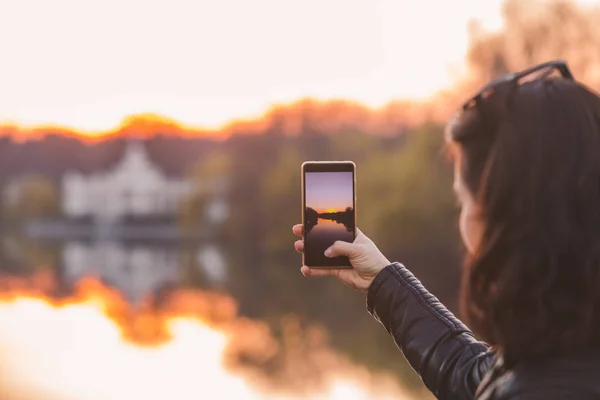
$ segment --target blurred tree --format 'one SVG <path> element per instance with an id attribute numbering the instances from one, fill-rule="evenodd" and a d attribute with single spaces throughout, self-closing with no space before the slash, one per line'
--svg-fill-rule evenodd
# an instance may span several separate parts
<path id="1" fill-rule="evenodd" d="M 214 228 L 206 226 L 208 224 L 207 215 L 207 208 L 215 198 L 219 195 L 220 184 L 231 174 L 231 154 L 224 150 L 224 144 L 220 147 L 211 152 L 202 160 L 196 163 L 191 172 L 193 185 L 191 195 L 182 201 L 179 210 L 179 224 L 185 233 L 191 233 L 202 227 L 209 229 Z"/>
<path id="2" fill-rule="evenodd" d="M 399 243 L 409 248 L 421 247 L 435 237 L 440 235 L 440 226 L 452 226 L 455 215 L 455 202 L 452 192 L 452 170 L 441 155 L 443 144 L 443 137 L 441 129 L 435 126 L 425 126 L 411 134 L 403 148 L 382 151 L 372 156 L 357 175 L 361 204 L 359 219 L 364 216 L 365 231 L 374 230 L 373 235 L 380 246 L 391 250 L 397 247 Z M 453 234 L 452 230 L 444 229 L 443 235 Z M 390 232 L 385 226 L 395 228 Z"/>
<path id="3" fill-rule="evenodd" d="M 14 232 L 9 231 L 3 235 L 0 241 L 0 253 L 3 261 L 0 265 L 0 270 L 11 273 L 18 274 L 29 273 L 37 271 L 41 269 L 50 269 L 57 271 L 60 266 L 61 256 L 61 251 L 60 244 L 32 240 L 21 236 Z"/>
<path id="4" fill-rule="evenodd" d="M 331 137 L 331 147 L 333 159 L 340 160 L 349 160 L 353 161 L 358 165 L 366 159 L 371 157 L 370 153 L 380 148 L 382 140 L 374 135 L 357 130 L 347 129 L 339 132 Z"/>
<path id="5" fill-rule="evenodd" d="M 567 60 L 577 78 L 596 89 L 600 89 L 600 54 L 597 50 L 600 39 L 600 8 L 582 5 L 566 0 L 543 1 L 539 0 L 507 0 L 503 6 L 504 28 L 496 32 L 486 32 L 474 23 L 471 30 L 472 42 L 467 59 L 478 84 L 497 77 L 509 71 L 516 71 L 538 63 L 555 59 Z"/>
<path id="6" fill-rule="evenodd" d="M 443 137 L 441 127 L 426 125 L 410 134 L 404 147 L 384 151 L 371 157 L 358 175 L 358 199 L 357 216 L 359 224 L 367 235 L 371 237 L 388 258 L 404 263 L 451 308 L 455 308 L 456 294 L 460 273 L 458 260 L 461 248 L 457 232 L 457 221 L 458 211 L 452 189 L 452 168 L 440 154 L 443 147 Z"/>
<path id="7" fill-rule="evenodd" d="M 36 175 L 29 175 L 14 179 L 9 183 L 5 189 L 4 195 L 5 197 L 3 213 L 7 220 L 23 220 L 27 219 L 56 217 L 60 215 L 60 195 L 56 186 L 48 179 L 42 176 Z"/>
<path id="8" fill-rule="evenodd" d="M 203 192 L 205 191 L 195 193 L 183 200 L 179 208 L 179 212 L 178 216 L 180 229 L 181 228 L 185 234 L 192 234 L 206 223 L 206 208 L 210 201 L 211 197 L 209 192 Z"/>
<path id="9" fill-rule="evenodd" d="M 201 266 L 198 260 L 197 253 L 199 246 L 192 246 L 192 247 L 180 249 L 179 254 L 180 261 L 179 270 L 179 285 L 185 287 L 197 287 L 204 288 L 209 286 L 207 278 L 203 273 Z"/>
<path id="10" fill-rule="evenodd" d="M 291 229 L 292 225 L 301 221 L 301 184 L 300 167 L 303 161 L 298 151 L 290 146 L 286 146 L 281 149 L 277 158 L 270 169 L 265 173 L 263 189 L 260 194 L 263 207 L 267 209 L 264 221 L 266 228 L 265 249 L 268 254 L 276 254 L 282 251 L 289 252 Z"/>
<path id="11" fill-rule="evenodd" d="M 55 271 L 59 268 L 61 260 L 61 251 L 60 246 L 56 244 L 39 242 L 21 238 L 18 239 L 19 249 L 22 259 L 22 269 L 27 272 L 32 272 L 36 270 L 49 268 Z"/>
<path id="12" fill-rule="evenodd" d="M 217 197 L 221 195 L 219 191 L 223 182 L 231 173 L 231 154 L 225 149 L 225 145 L 221 144 L 191 168 L 192 192 L 188 197 L 182 200 L 179 209 L 178 217 L 179 225 L 185 235 L 193 235 L 199 233 L 203 233 L 210 236 L 213 240 L 221 239 L 222 233 L 219 226 L 214 226 L 208 218 L 208 208 Z M 203 243 L 193 243 L 182 247 L 180 254 L 180 283 L 185 286 L 205 287 L 208 283 L 208 279 L 203 273 L 202 267 L 196 255 Z"/>
<path id="13" fill-rule="evenodd" d="M 193 176 L 199 183 L 216 178 L 219 178 L 227 175 L 230 173 L 232 164 L 231 155 L 226 152 L 223 145 L 209 153 L 204 159 L 198 162 L 193 170 Z"/>
<path id="14" fill-rule="evenodd" d="M 224 227 L 225 243 L 230 252 L 229 256 L 230 266 L 230 279 L 228 287 L 232 294 L 241 300 L 240 310 L 251 317 L 260 317 L 268 305 L 264 298 L 255 294 L 265 293 L 269 284 L 265 275 L 264 263 L 267 228 L 265 223 L 269 210 L 262 200 L 262 194 L 265 178 L 275 167 L 274 163 L 282 146 L 288 139 L 273 132 L 273 135 L 252 137 L 244 136 L 234 137 L 227 142 L 227 148 L 232 159 L 231 168 L 229 198 L 234 206 L 230 209 L 230 215 Z"/>

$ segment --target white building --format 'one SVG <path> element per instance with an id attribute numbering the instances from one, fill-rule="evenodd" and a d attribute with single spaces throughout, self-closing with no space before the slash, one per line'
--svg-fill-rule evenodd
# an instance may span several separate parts
<path id="1" fill-rule="evenodd" d="M 176 213 L 181 201 L 192 192 L 192 182 L 185 179 L 174 179 L 167 176 L 149 159 L 144 146 L 140 141 L 130 141 L 127 145 L 123 158 L 110 170 L 90 175 L 85 175 L 78 172 L 67 172 L 62 178 L 62 207 L 64 214 L 71 217 L 92 216 L 101 221 L 114 221 L 126 215 L 141 216 Z"/>
<path id="2" fill-rule="evenodd" d="M 95 231 L 96 239 L 90 243 L 70 241 L 63 246 L 62 257 L 65 280 L 74 282 L 86 275 L 99 276 L 114 284 L 134 301 L 168 283 L 177 283 L 181 272 L 181 259 L 177 250 L 147 245 L 126 246 L 103 229 L 125 216 L 149 217 L 155 215 L 172 215 L 177 213 L 181 202 L 195 190 L 201 190 L 192 181 L 168 176 L 150 160 L 143 144 L 138 141 L 130 141 L 127 146 L 122 159 L 108 170 L 90 175 L 72 171 L 65 174 L 62 180 L 62 206 L 64 214 L 70 217 L 93 216 L 99 229 Z M 226 279 L 227 265 L 222 253 L 216 247 L 206 243 L 196 252 L 197 264 L 211 284 L 220 284 Z M 219 224 L 225 221 L 229 212 L 227 201 L 227 180 L 223 178 L 203 183 L 201 188 L 208 191 L 211 199 L 205 210 L 210 224 Z M 116 224 L 117 228 L 123 230 L 124 226 Z"/>

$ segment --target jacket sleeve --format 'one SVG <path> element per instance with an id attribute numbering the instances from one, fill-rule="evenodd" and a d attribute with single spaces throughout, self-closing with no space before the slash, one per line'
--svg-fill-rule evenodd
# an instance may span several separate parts
<path id="1" fill-rule="evenodd" d="M 427 291 L 412 273 L 399 263 L 393 263 L 379 273 L 370 286 L 367 296 L 367 310 L 385 327 L 412 367 L 421 377 L 424 383 L 437 398 L 442 400 L 473 399 L 477 388 L 487 371 L 491 369 L 495 361 L 494 352 L 485 343 L 477 341 L 470 330 L 439 302 L 437 298 Z"/>

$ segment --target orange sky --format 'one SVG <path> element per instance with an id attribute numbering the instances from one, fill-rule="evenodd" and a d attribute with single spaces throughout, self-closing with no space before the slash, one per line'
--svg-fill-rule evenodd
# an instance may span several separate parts
<path id="1" fill-rule="evenodd" d="M 99 131 L 113 129 L 129 114 L 158 113 L 190 126 L 217 127 L 234 118 L 257 115 L 274 103 L 291 101 L 303 97 L 352 99 L 373 107 L 397 98 L 423 98 L 448 85 L 461 73 L 462 58 L 467 47 L 467 23 L 472 17 L 481 20 L 491 29 L 500 26 L 499 0 L 219 0 L 157 0 L 153 1 L 131 0 L 0 0 L 0 123 L 15 123 L 26 126 L 59 125 L 85 131 Z"/>

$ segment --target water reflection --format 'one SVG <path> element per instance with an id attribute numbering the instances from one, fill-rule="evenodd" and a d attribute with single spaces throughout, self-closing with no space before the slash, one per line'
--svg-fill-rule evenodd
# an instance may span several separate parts
<path id="1" fill-rule="evenodd" d="M 62 248 L 63 278 L 67 283 L 74 283 L 83 276 L 93 274 L 116 286 L 133 301 L 139 300 L 144 294 L 157 289 L 167 283 L 176 283 L 178 279 L 178 260 L 176 252 L 170 249 L 153 248 L 146 246 L 127 248 L 123 245 L 118 243 L 99 243 L 95 244 L 76 242 L 69 242 Z"/>
<path id="2" fill-rule="evenodd" d="M 85 275 L 92 275 L 100 278 L 119 289 L 132 301 L 137 301 L 149 293 L 154 292 L 166 286 L 182 284 L 185 277 L 185 255 L 192 251 L 195 261 L 191 267 L 196 269 L 205 277 L 204 281 L 209 284 L 217 286 L 225 281 L 227 276 L 227 265 L 221 249 L 217 245 L 207 244 L 195 249 L 182 249 L 175 246 L 170 247 L 144 244 L 132 245 L 116 242 L 93 242 L 89 243 L 72 241 L 65 244 L 62 249 L 62 278 L 67 284 L 75 282 Z"/>
<path id="3" fill-rule="evenodd" d="M 349 265 L 349 260 L 345 257 L 338 257 L 331 259 L 324 255 L 325 250 L 329 247 L 336 241 L 342 241 L 353 242 L 354 216 L 352 208 L 348 208 L 343 212 L 318 214 L 308 207 L 306 211 L 305 228 L 306 232 L 305 236 L 306 260 L 307 264 L 313 266 L 345 266 Z"/>
<path id="4" fill-rule="evenodd" d="M 61 286 L 69 287 L 84 276 L 92 276 L 98 278 L 120 290 L 130 300 L 135 303 L 150 293 L 172 286 L 198 286 L 223 289 L 228 281 L 228 263 L 221 245 L 212 241 L 190 245 L 182 242 L 162 243 L 154 243 L 115 241 L 86 241 L 80 240 L 58 241 L 39 241 L 16 236 L 3 236 L 0 241 L 0 270 L 6 274 L 25 275 L 48 269 L 52 271 Z"/>
<path id="5" fill-rule="evenodd" d="M 209 283 L 215 286 L 222 285 L 227 280 L 227 266 L 225 258 L 221 249 L 215 245 L 208 245 L 201 248 L 196 254 L 196 259 L 206 276 Z"/>

